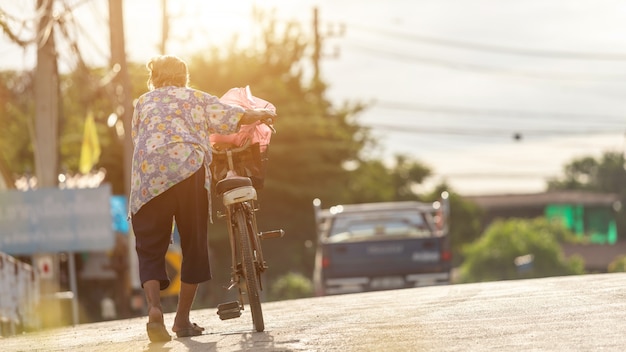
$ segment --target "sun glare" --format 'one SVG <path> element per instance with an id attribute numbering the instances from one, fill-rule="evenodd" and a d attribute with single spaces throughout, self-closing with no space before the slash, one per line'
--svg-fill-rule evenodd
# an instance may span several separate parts
<path id="1" fill-rule="evenodd" d="M 226 2 L 189 1 L 183 2 L 176 1 L 168 4 L 171 15 L 172 42 L 182 39 L 193 46 L 200 46 L 222 45 L 233 39 L 235 35 L 243 40 L 250 40 L 249 36 L 252 26 L 252 7 L 248 1 Z"/>
<path id="2" fill-rule="evenodd" d="M 165 46 L 167 53 L 183 56 L 195 53 L 200 50 L 229 45 L 235 40 L 237 46 L 249 46 L 255 38 L 256 27 L 252 8 L 277 11 L 282 18 L 293 20 L 304 13 L 309 15 L 308 6 L 301 2 L 282 0 L 268 0 L 208 1 L 204 0 L 182 1 L 168 0 L 164 2 L 151 0 L 125 1 L 125 23 L 128 41 L 127 47 L 131 58 L 142 59 L 158 54 L 162 38 L 162 29 L 163 21 L 162 4 L 166 3 L 168 18 L 168 36 Z"/>

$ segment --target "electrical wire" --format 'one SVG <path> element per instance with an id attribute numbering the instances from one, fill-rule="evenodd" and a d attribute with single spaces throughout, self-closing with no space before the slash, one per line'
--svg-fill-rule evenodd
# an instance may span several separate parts
<path id="1" fill-rule="evenodd" d="M 599 74 L 577 73 L 561 73 L 544 71 L 544 72 L 537 71 L 537 72 L 509 68 L 481 65 L 471 63 L 446 60 L 438 58 L 400 53 L 387 51 L 369 46 L 350 43 L 345 43 L 346 47 L 368 54 L 397 61 L 402 61 L 412 63 L 418 63 L 458 70 L 477 72 L 491 74 L 510 75 L 527 78 L 554 80 L 587 81 L 605 81 L 622 84 L 626 82 L 626 74 Z"/>
<path id="2" fill-rule="evenodd" d="M 70 29 L 77 29 L 77 24 L 71 8 L 65 0 L 63 3 L 64 12 L 61 16 L 60 14 L 58 24 L 60 34 L 62 34 L 72 54 L 73 55 L 69 55 L 68 60 L 76 60 L 72 63 L 79 67 L 86 67 L 83 57 L 76 39 L 77 35 L 75 33 L 74 38 L 70 33 Z"/>
<path id="3" fill-rule="evenodd" d="M 21 18 L 6 11 L 7 10 L 0 9 L 0 26 L 2 30 L 9 38 L 12 42 L 24 48 L 29 45 L 37 42 L 37 30 L 32 28 L 38 26 L 41 20 L 45 15 L 45 10 L 51 0 L 42 1 L 41 7 L 35 8 L 35 15 L 31 18 Z M 27 39 L 21 39 L 23 32 L 32 30 L 36 33 Z M 10 22 L 15 23 L 16 29 L 12 29 Z"/>
<path id="4" fill-rule="evenodd" d="M 540 136 L 553 136 L 557 135 L 566 136 L 599 134 L 615 132 L 615 129 L 594 129 L 590 128 L 580 131 L 560 129 L 526 129 L 512 130 L 502 129 L 480 128 L 460 128 L 421 126 L 394 125 L 390 124 L 373 123 L 368 123 L 368 126 L 375 128 L 377 130 L 381 130 L 413 134 L 424 134 L 433 135 L 433 134 L 446 135 L 486 137 L 502 138 L 502 136 L 509 136 L 514 139 L 520 139 L 527 135 Z"/>
<path id="5" fill-rule="evenodd" d="M 541 111 L 532 111 L 505 109 L 454 107 L 448 106 L 442 106 L 425 104 L 387 101 L 376 101 L 373 106 L 377 108 L 393 110 L 400 110 L 414 112 L 422 112 L 443 114 L 460 115 L 485 116 L 490 117 L 517 117 L 526 119 L 531 118 L 538 118 L 544 121 L 547 119 L 555 119 L 565 121 L 570 125 L 572 121 L 589 120 L 594 122 L 607 123 L 601 120 L 608 120 L 610 124 L 616 121 L 624 121 L 625 115 L 594 113 L 559 112 Z"/>
<path id="6" fill-rule="evenodd" d="M 435 176 L 456 178 L 464 178 L 487 179 L 496 179 L 500 178 L 505 179 L 527 179 L 546 178 L 550 178 L 554 177 L 554 175 L 538 172 L 483 172 L 485 173 L 477 172 L 465 172 L 445 173 L 441 173 L 435 172 L 434 174 Z"/>
<path id="7" fill-rule="evenodd" d="M 502 54 L 507 54 L 519 56 L 526 56 L 556 59 L 590 60 L 609 61 L 626 61 L 626 53 L 612 53 L 568 51 L 542 50 L 531 48 L 513 47 L 472 42 L 423 35 L 413 33 L 395 32 L 379 28 L 352 23 L 347 26 L 357 30 L 380 35 L 390 38 L 410 41 L 460 49 Z"/>
<path id="8" fill-rule="evenodd" d="M 49 2 L 54 0 L 43 0 L 41 6 L 35 8 L 34 15 L 31 17 L 25 18 L 21 18 L 17 16 L 9 14 L 6 10 L 0 9 L 0 13 L 6 18 L 15 22 L 20 22 L 25 23 L 29 22 L 38 23 L 46 14 L 46 9 L 48 6 Z"/>

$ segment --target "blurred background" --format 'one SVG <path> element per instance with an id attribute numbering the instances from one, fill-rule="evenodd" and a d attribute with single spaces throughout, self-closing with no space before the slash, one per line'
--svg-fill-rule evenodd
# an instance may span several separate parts
<path id="1" fill-rule="evenodd" d="M 542 191 L 546 179 L 557 177 L 563 165 L 573 158 L 586 155 L 597 156 L 607 150 L 622 151 L 624 147 L 623 94 L 626 87 L 626 40 L 623 35 L 626 4 L 619 0 L 610 0 L 598 4 L 585 1 L 493 1 L 488 0 L 456 1 L 308 1 L 245 0 L 234 2 L 168 2 L 167 52 L 186 57 L 214 46 L 228 46 L 236 35 L 239 47 L 249 46 L 256 30 L 251 8 L 269 9 L 279 22 L 296 21 L 302 26 L 302 34 L 312 39 L 314 29 L 325 43 L 320 51 L 319 72 L 328 87 L 327 96 L 332 102 L 361 101 L 370 107 L 358 116 L 360 122 L 374 129 L 374 134 L 380 137 L 380 149 L 373 151 L 386 159 L 399 152 L 410 154 L 434 169 L 430 184 L 445 180 L 463 194 Z M 93 1 L 66 1 L 73 14 L 68 24 L 68 36 L 75 38 L 85 61 L 91 65 L 105 65 L 110 59 L 107 0 Z M 126 51 L 130 62 L 144 62 L 163 48 L 162 3 L 155 0 L 124 1 Z M 0 67 L 29 70 L 35 66 L 35 48 L 15 45 L 6 35 L 1 37 Z M 27 37 L 34 23 L 34 1 L 3 1 L 2 9 L 17 21 L 31 19 L 17 34 Z M 60 69 L 67 71 L 77 64 L 68 40 L 59 39 Z M 316 29 L 313 24 L 314 7 L 318 9 Z"/>
<path id="2" fill-rule="evenodd" d="M 41 276 L 42 301 L 59 303 L 55 311 L 70 320 L 60 321 L 57 313 L 39 314 L 38 326 L 103 320 L 144 314 L 137 277 L 132 231 L 125 220 L 131 147 L 128 129 L 135 99 L 147 91 L 145 63 L 156 54 L 174 54 L 189 64 L 192 87 L 220 96 L 230 88 L 250 85 L 253 94 L 275 104 L 279 116 L 269 153 L 264 189 L 260 190 L 259 227 L 263 230 L 285 228 L 287 236 L 265 246 L 269 263 L 267 301 L 311 295 L 310 281 L 319 234 L 311 202 L 318 197 L 324 209 L 334 204 L 414 200 L 433 202 L 444 191 L 450 192 L 452 261 L 461 274 L 460 282 L 623 270 L 625 218 L 621 205 L 626 199 L 626 172 L 624 168 L 626 89 L 626 1 L 538 0 L 401 1 L 307 0 L 172 1 L 164 0 L 0 0 L 0 217 L 0 251 L 27 264 L 25 277 Z M 64 248 L 51 246 L 38 235 L 52 223 L 72 232 L 79 219 L 70 210 L 60 218 L 29 215 L 48 212 L 40 204 L 63 206 L 56 191 L 76 190 L 75 208 L 81 208 L 82 190 L 97 189 L 112 211 L 91 215 L 112 224 L 105 237 L 87 228 Z M 217 220 L 209 230 L 214 279 L 199 291 L 197 306 L 210 307 L 227 299 L 223 287 L 228 280 L 228 242 L 223 222 Z M 176 281 L 181 253 L 174 244 L 168 256 L 168 269 Z M 515 258 L 534 258 L 545 265 L 521 272 L 514 266 Z M 511 239 L 509 251 L 494 252 L 502 234 Z M 534 244 L 543 243 L 546 235 L 552 238 L 550 251 L 540 251 Z M 484 271 L 509 265 L 507 276 Z M 175 289 L 165 292 L 171 310 L 175 303 Z M 73 315 L 62 314 L 71 300 Z M 515 238 L 529 241 L 521 248 Z M 45 190 L 48 204 L 39 197 Z M 3 279 L 0 289 L 11 286 Z M 559 219 L 558 227 L 547 220 Z"/>

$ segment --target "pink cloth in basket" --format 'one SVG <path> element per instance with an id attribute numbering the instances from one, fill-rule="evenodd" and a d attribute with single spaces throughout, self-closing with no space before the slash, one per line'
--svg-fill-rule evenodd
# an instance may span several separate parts
<path id="1" fill-rule="evenodd" d="M 272 131 L 268 126 L 261 122 L 257 122 L 249 125 L 242 125 L 237 133 L 227 135 L 213 134 L 209 136 L 212 147 L 215 143 L 224 144 L 230 144 L 238 147 L 242 146 L 249 140 L 250 144 L 259 143 L 261 151 L 265 151 L 271 139 Z M 248 85 L 244 88 L 232 88 L 223 95 L 220 99 L 223 103 L 240 106 L 245 109 L 267 109 L 276 112 L 275 106 L 267 101 L 252 95 Z"/>

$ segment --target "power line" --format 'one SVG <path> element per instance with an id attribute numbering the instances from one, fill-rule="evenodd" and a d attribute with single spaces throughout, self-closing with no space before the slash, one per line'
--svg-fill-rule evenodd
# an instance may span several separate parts
<path id="1" fill-rule="evenodd" d="M 80 37 L 91 45 L 90 49 L 96 53 L 101 57 L 109 59 L 111 52 L 107 53 L 108 47 L 104 49 L 100 46 L 102 45 L 100 40 L 96 40 L 91 34 L 93 32 L 86 28 L 78 21 L 76 21 L 74 16 L 72 16 L 73 25 L 78 33 L 80 33 Z M 79 5 L 88 4 L 92 7 L 90 10 L 94 16 L 94 20 L 98 22 L 100 26 L 106 27 L 109 25 L 108 21 L 108 17 L 106 11 L 103 14 L 102 9 L 98 9 L 95 2 L 88 0 L 84 0 L 80 3 L 76 4 L 77 8 Z"/>
<path id="2" fill-rule="evenodd" d="M 507 116 L 508 117 L 533 118 L 539 118 L 543 119 L 552 118 L 560 119 L 568 121 L 586 119 L 598 122 L 602 119 L 614 121 L 623 121 L 626 116 L 622 115 L 577 113 L 575 112 L 556 112 L 516 110 L 502 109 L 480 108 L 481 109 L 462 107 L 455 107 L 435 105 L 386 101 L 376 101 L 373 106 L 384 109 L 397 110 L 416 111 L 423 112 L 456 115 L 475 115 L 497 117 Z"/>
<path id="3" fill-rule="evenodd" d="M 509 136 L 514 139 L 522 139 L 525 135 L 542 136 L 565 135 L 565 136 L 578 135 L 600 134 L 605 133 L 615 132 L 615 129 L 587 129 L 583 131 L 579 131 L 559 129 L 503 129 L 481 128 L 471 129 L 473 128 L 455 128 L 445 127 L 417 126 L 397 125 L 377 123 L 368 123 L 367 125 L 377 130 L 382 130 L 394 132 L 398 132 L 412 134 L 430 134 L 466 136 L 502 138 L 504 136 Z"/>
<path id="4" fill-rule="evenodd" d="M 495 53 L 558 59 L 590 60 L 613 61 L 626 61 L 626 53 L 598 53 L 574 51 L 541 50 L 532 48 L 513 47 L 480 43 L 456 40 L 447 38 L 435 37 L 411 33 L 394 32 L 378 28 L 374 28 L 357 24 L 350 24 L 349 26 L 362 31 L 382 35 L 396 39 L 400 39 L 431 44 L 434 45 L 470 50 Z"/>
<path id="5" fill-rule="evenodd" d="M 499 178 L 508 179 L 514 178 L 521 179 L 528 179 L 543 178 L 545 179 L 552 178 L 556 175 L 542 173 L 526 172 L 483 172 L 485 173 L 477 172 L 463 172 L 447 173 L 435 172 L 434 175 L 442 177 L 461 178 L 488 179 L 495 179 Z"/>
<path id="6" fill-rule="evenodd" d="M 452 69 L 478 72 L 492 74 L 504 74 L 537 79 L 564 80 L 605 81 L 621 83 L 626 82 L 626 75 L 606 74 L 566 73 L 545 72 L 535 71 L 537 72 L 507 68 L 474 64 L 470 63 L 450 61 L 437 58 L 385 51 L 380 49 L 357 44 L 347 43 L 346 46 L 361 52 L 392 59 L 396 61 L 406 61 L 412 63 L 418 63 L 443 67 Z"/>
<path id="7" fill-rule="evenodd" d="M 12 21 L 16 22 L 20 22 L 24 24 L 28 22 L 38 23 L 42 17 L 46 15 L 46 11 L 45 10 L 51 0 L 44 0 L 39 7 L 35 8 L 34 16 L 30 18 L 21 19 L 14 15 L 9 14 L 6 10 L 0 9 L 0 14 L 5 18 Z"/>

